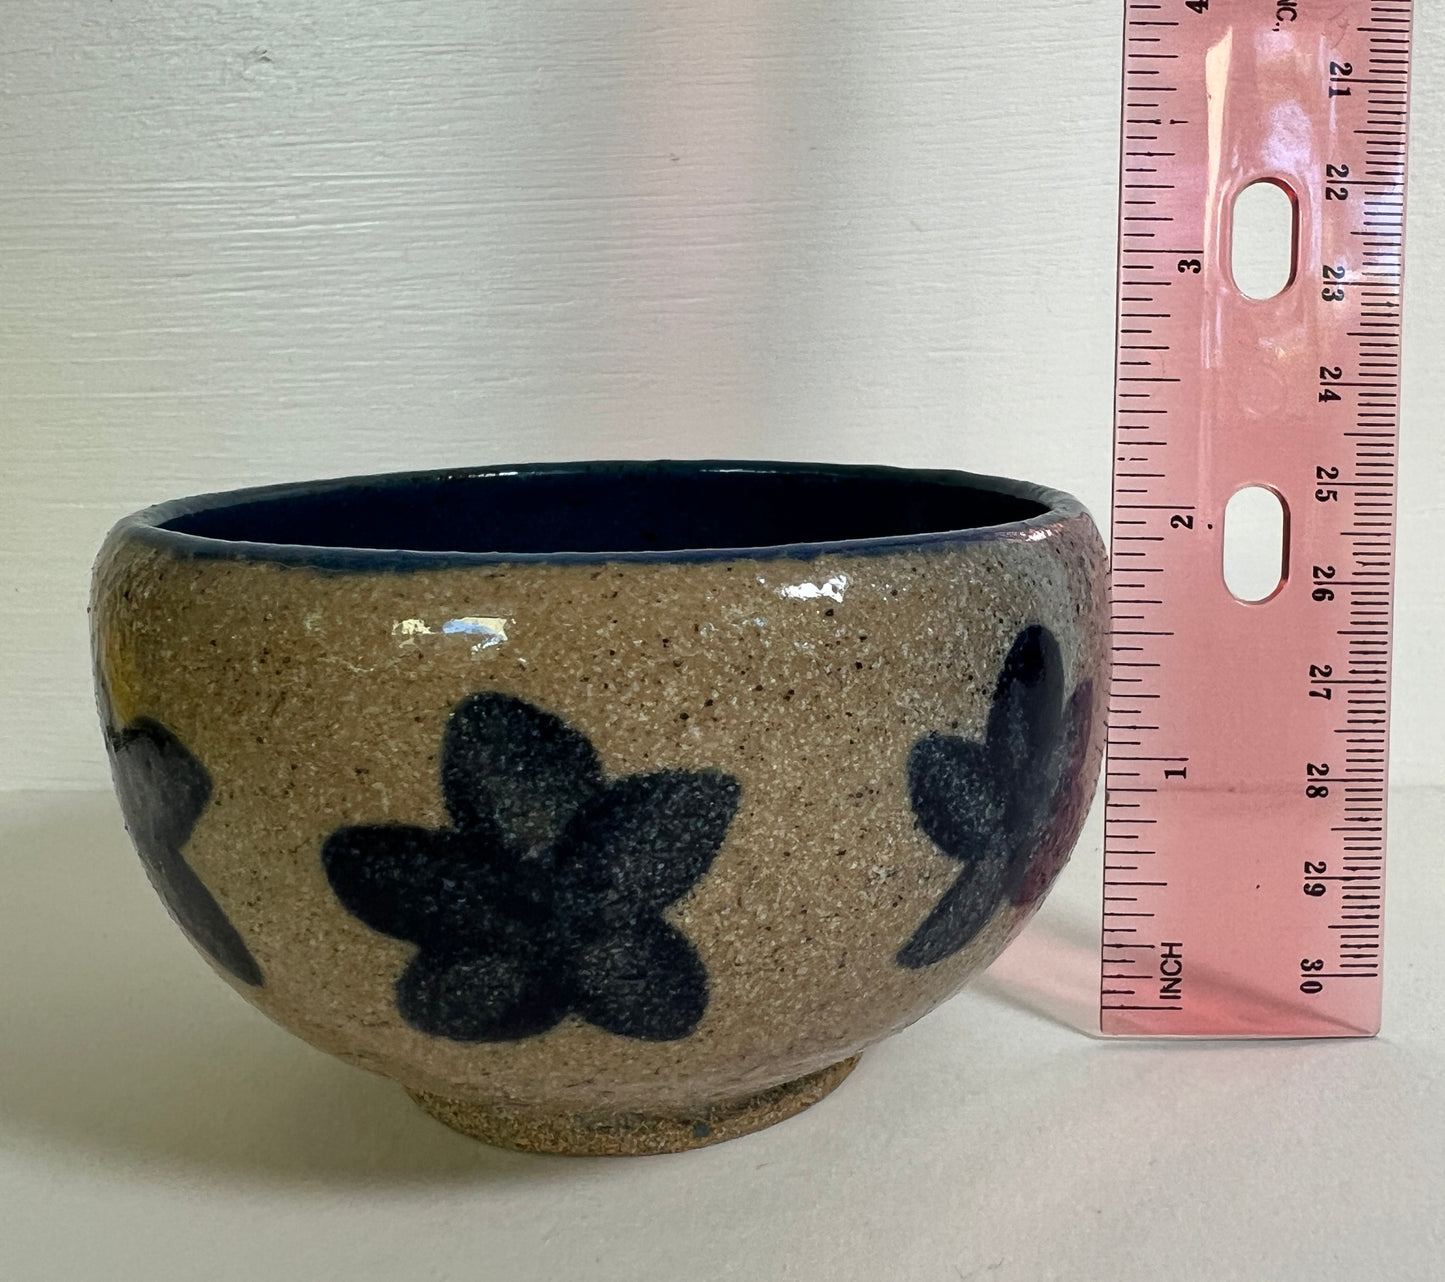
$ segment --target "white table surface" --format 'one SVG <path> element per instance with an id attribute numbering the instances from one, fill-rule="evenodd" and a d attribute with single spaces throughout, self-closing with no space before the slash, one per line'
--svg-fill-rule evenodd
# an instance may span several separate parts
<path id="1" fill-rule="evenodd" d="M 1385 1032 L 1371 1042 L 1127 1044 L 1088 1035 L 1095 1000 L 1099 858 L 1096 822 L 1043 913 L 986 977 L 914 1027 L 867 1054 L 849 1082 L 816 1108 L 766 1132 L 691 1154 L 635 1159 L 571 1159 L 496 1152 L 452 1133 L 417 1111 L 398 1087 L 321 1055 L 271 1024 L 215 979 L 170 923 L 129 850 L 113 801 L 101 793 L 0 793 L 0 1277 L 9 1282 L 168 1280 L 483 1279 L 748 1279 L 933 1281 L 1439 1279 L 1445 1276 L 1445 1011 L 1437 945 L 1445 904 L 1438 849 L 1445 818 L 1445 790 L 1408 789 L 1392 797 Z"/>

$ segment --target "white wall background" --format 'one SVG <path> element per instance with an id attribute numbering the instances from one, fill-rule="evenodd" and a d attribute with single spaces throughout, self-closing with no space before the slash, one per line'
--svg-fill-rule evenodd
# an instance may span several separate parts
<path id="1" fill-rule="evenodd" d="M 1005 5 L 988 0 L 647 0 L 0 0 L 0 788 L 106 785 L 89 684 L 85 605 L 90 559 L 113 519 L 149 501 L 242 484 L 398 468 L 575 457 L 754 456 L 943 465 L 1026 476 L 1077 492 L 1105 523 L 1108 509 L 1120 3 L 1112 0 Z M 1445 334 L 1445 127 L 1441 7 L 1418 4 L 1395 752 L 1398 782 L 1440 781 L 1445 732 L 1434 648 L 1442 622 L 1442 385 L 1434 357 Z"/>

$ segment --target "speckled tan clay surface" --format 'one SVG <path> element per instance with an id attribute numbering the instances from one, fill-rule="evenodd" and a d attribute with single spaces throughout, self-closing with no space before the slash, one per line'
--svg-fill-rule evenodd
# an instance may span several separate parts
<path id="1" fill-rule="evenodd" d="M 856 1066 L 857 1056 L 738 1101 L 721 1102 L 678 1116 L 652 1113 L 634 1114 L 611 1112 L 559 1113 L 476 1104 L 415 1091 L 412 1096 L 421 1107 L 448 1127 L 495 1146 L 527 1151 L 596 1156 L 631 1156 L 683 1151 L 716 1144 L 776 1124 L 814 1105 L 839 1085 Z"/>
<path id="2" fill-rule="evenodd" d="M 93 621 L 99 670 L 118 723 L 148 716 L 170 728 L 207 767 L 215 788 L 184 855 L 234 924 L 266 976 L 265 987 L 235 986 L 268 1015 L 322 1049 L 446 1100 L 566 1112 L 694 1112 L 826 1069 L 923 1015 L 1000 952 L 1026 913 L 1007 904 L 963 951 L 921 970 L 898 966 L 896 954 L 959 872 L 914 824 L 904 771 L 911 745 L 931 731 L 982 736 L 999 667 L 1020 628 L 1040 622 L 1058 638 L 1070 689 L 1092 677 L 1096 694 L 1086 771 L 1091 787 L 1098 768 L 1105 637 L 1104 550 L 1091 521 L 1081 514 L 1004 539 L 975 539 L 918 551 L 682 563 L 518 564 L 359 574 L 250 561 L 177 557 L 118 532 L 98 564 Z M 443 827 L 437 756 L 448 713 L 469 694 L 502 690 L 565 718 L 594 743 L 609 777 L 669 768 L 726 770 L 742 784 L 741 805 L 711 868 L 668 914 L 706 964 L 707 1011 L 691 1036 L 661 1043 L 614 1036 L 571 1016 L 543 1035 L 512 1042 L 461 1043 L 420 1033 L 399 1019 L 393 987 L 414 946 L 375 932 L 342 908 L 324 875 L 318 851 L 337 827 L 388 822 Z M 504 640 L 441 630 L 456 618 L 497 620 Z"/>

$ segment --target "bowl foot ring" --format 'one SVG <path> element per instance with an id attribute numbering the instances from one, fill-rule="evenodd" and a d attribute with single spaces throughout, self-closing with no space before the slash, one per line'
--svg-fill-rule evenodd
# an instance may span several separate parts
<path id="1" fill-rule="evenodd" d="M 451 1128 L 490 1145 L 524 1151 L 600 1156 L 660 1154 L 700 1148 L 757 1131 L 793 1116 L 821 1100 L 841 1083 L 857 1064 L 857 1055 L 763 1092 L 687 1114 L 654 1115 L 641 1113 L 572 1113 L 519 1109 L 452 1099 L 420 1091 L 408 1092 L 424 1111 Z"/>

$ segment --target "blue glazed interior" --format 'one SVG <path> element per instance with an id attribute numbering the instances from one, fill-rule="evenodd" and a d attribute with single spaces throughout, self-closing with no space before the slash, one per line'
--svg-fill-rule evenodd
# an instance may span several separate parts
<path id="1" fill-rule="evenodd" d="M 666 462 L 570 463 L 368 477 L 235 492 L 166 504 L 131 518 L 130 528 L 194 555 L 256 558 L 324 565 L 385 562 L 399 569 L 411 564 L 502 559 L 709 559 L 729 555 L 809 555 L 826 547 L 863 551 L 944 538 L 977 537 L 1049 523 L 1080 508 L 1067 496 L 1030 484 L 962 473 L 812 463 Z"/>

